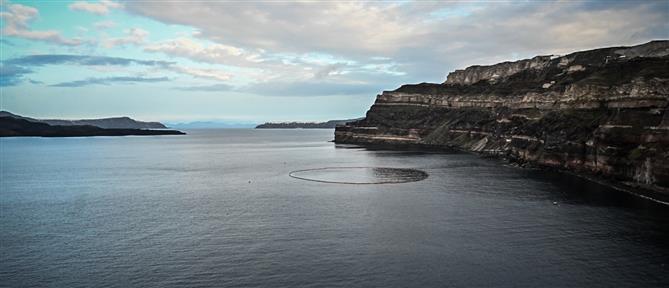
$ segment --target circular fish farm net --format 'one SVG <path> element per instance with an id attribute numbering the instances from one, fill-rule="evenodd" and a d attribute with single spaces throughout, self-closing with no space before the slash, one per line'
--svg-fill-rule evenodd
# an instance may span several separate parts
<path id="1" fill-rule="evenodd" d="M 298 170 L 290 172 L 289 176 L 297 179 L 309 181 L 325 183 L 348 184 L 388 184 L 414 182 L 423 180 L 427 178 L 428 174 L 421 170 L 405 168 L 373 167 L 325 167 L 321 168 Z"/>

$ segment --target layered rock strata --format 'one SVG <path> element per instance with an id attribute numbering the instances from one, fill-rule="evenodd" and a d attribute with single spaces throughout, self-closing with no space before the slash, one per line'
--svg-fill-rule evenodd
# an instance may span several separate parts
<path id="1" fill-rule="evenodd" d="M 405 85 L 394 91 L 386 91 L 379 95 L 364 119 L 337 127 L 335 131 L 335 142 L 359 144 L 412 144 L 442 146 L 503 156 L 518 162 L 558 168 L 589 175 L 597 175 L 616 182 L 661 192 L 669 191 L 669 41 L 654 41 L 645 44 L 631 47 L 613 47 L 573 53 L 565 56 L 540 56 L 530 59 L 487 66 L 474 66 L 450 73 L 444 83 Z"/>

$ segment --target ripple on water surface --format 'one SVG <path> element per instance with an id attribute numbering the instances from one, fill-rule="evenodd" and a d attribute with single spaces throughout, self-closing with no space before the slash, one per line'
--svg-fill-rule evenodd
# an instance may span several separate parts
<path id="1" fill-rule="evenodd" d="M 372 167 L 325 167 L 321 168 L 298 170 L 290 172 L 289 175 L 294 178 L 302 180 L 327 183 L 352 184 L 382 184 L 401 183 L 421 181 L 427 178 L 428 174 L 421 170 L 406 168 Z"/>

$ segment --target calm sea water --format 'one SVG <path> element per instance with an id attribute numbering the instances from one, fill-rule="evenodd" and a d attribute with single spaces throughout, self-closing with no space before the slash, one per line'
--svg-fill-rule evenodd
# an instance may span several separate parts
<path id="1" fill-rule="evenodd" d="M 230 130 L 192 130 L 185 136 L 69 138 L 6 138 L 0 140 L 1 179 L 0 208 L 0 286 L 11 287 L 438 287 L 506 286 L 523 287 L 660 287 L 669 285 L 669 216 L 665 208 L 570 176 L 511 167 L 497 160 L 482 159 L 474 155 L 408 151 L 371 150 L 331 144 L 333 130 Z M 380 167 L 417 168 L 430 174 L 424 181 L 397 184 L 355 185 L 310 182 L 288 177 L 290 171 L 323 167 Z"/>

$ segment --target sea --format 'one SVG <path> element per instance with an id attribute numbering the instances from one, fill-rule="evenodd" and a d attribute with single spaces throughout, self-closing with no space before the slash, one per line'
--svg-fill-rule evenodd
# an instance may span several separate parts
<path id="1" fill-rule="evenodd" d="M 206 129 L 185 131 L 188 135 L 156 136 L 45 138 L 34 137 L 0 138 L 0 287 L 669 287 L 669 208 L 568 174 L 515 167 L 503 161 L 460 152 L 381 149 L 334 144 L 332 129 Z"/>

